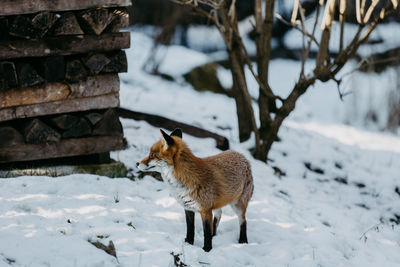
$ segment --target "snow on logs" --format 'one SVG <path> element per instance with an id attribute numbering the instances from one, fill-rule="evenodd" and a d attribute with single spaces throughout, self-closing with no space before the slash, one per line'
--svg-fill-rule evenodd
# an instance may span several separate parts
<path id="1" fill-rule="evenodd" d="M 113 108 L 119 107 L 119 83 L 118 72 L 127 72 L 127 59 L 123 50 L 130 47 L 130 34 L 126 32 L 119 32 L 121 28 L 128 27 L 129 17 L 125 7 L 132 4 L 130 0 L 32 0 L 27 2 L 20 0 L 3 0 L 0 4 L 0 163 L 25 161 L 96 154 L 122 149 L 123 143 L 123 133 L 118 115 Z"/>

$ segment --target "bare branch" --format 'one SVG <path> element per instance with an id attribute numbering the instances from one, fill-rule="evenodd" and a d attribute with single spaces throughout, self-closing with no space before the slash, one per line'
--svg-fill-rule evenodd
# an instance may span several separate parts
<path id="1" fill-rule="evenodd" d="M 340 35 L 339 48 L 339 52 L 343 50 L 343 41 L 344 31 L 345 17 L 344 15 L 346 11 L 347 0 L 340 0 L 339 12 L 340 30 Z"/>
<path id="2" fill-rule="evenodd" d="M 256 80 L 263 93 L 267 96 L 273 99 L 277 99 L 281 101 L 282 102 L 285 100 L 279 96 L 276 95 L 271 92 L 268 91 L 265 85 L 265 84 L 262 83 L 258 76 L 255 72 L 252 65 L 249 54 L 248 54 L 247 50 L 243 44 L 244 43 L 240 42 L 245 58 L 246 64 L 251 72 L 253 76 Z"/>
<path id="3" fill-rule="evenodd" d="M 366 0 L 361 0 L 360 13 L 361 18 L 363 19 L 364 17 L 365 12 Z"/>
<path id="4" fill-rule="evenodd" d="M 323 0 L 321 2 L 320 0 L 317 8 L 316 15 L 312 31 L 311 35 L 314 36 L 315 36 L 315 33 L 317 26 L 320 14 L 321 8 L 323 4 Z M 306 59 L 308 59 L 309 54 L 311 47 L 312 41 L 311 37 L 308 41 L 308 43 L 306 51 Z"/>
<path id="5" fill-rule="evenodd" d="M 305 63 L 308 56 L 308 51 L 306 51 L 305 46 L 305 35 L 302 35 L 302 61 L 301 68 L 300 77 L 304 77 L 304 75 Z M 299 11 L 301 20 L 302 30 L 308 34 L 308 33 L 305 26 L 305 18 L 304 11 L 302 7 L 300 1 L 299 4 Z"/>
<path id="6" fill-rule="evenodd" d="M 391 15 L 397 11 L 396 9 L 392 9 L 388 11 L 386 10 L 391 2 L 388 1 L 385 7 L 381 9 L 380 16 L 375 18 L 370 24 L 368 28 L 364 33 L 360 39 L 361 33 L 365 26 L 365 24 L 360 24 L 357 32 L 352 41 L 346 48 L 346 49 L 339 53 L 333 64 L 329 67 L 335 67 L 331 72 L 332 75 L 336 75 L 344 65 L 349 58 L 353 57 L 356 51 L 360 45 L 366 42 L 372 32 L 376 27 L 380 21 L 384 20 L 386 17 Z"/>
<path id="7" fill-rule="evenodd" d="M 356 15 L 357 21 L 360 25 L 362 22 L 361 17 L 361 13 L 360 8 L 361 10 L 360 4 L 360 0 L 356 0 Z"/>
<path id="8" fill-rule="evenodd" d="M 290 25 L 295 25 L 299 24 L 297 22 L 297 18 L 298 12 L 300 5 L 300 0 L 295 0 L 293 9 L 290 23 L 292 24 Z"/>
<path id="9" fill-rule="evenodd" d="M 365 15 L 365 17 L 363 19 L 363 23 L 367 24 L 369 20 L 372 14 L 372 13 L 377 5 L 380 1 L 381 0 L 373 0 Z"/>
<path id="10" fill-rule="evenodd" d="M 236 0 L 232 0 L 232 2 L 229 9 L 228 16 L 231 17 L 231 23 L 233 23 L 233 21 L 236 16 Z"/>
<path id="11" fill-rule="evenodd" d="M 294 25 L 287 21 L 279 14 L 275 14 L 275 17 L 281 21 L 285 24 L 289 26 L 291 26 L 295 29 L 299 31 L 303 34 L 310 38 L 318 46 L 319 46 L 319 42 L 316 40 L 315 36 L 311 35 L 308 33 L 299 28 L 298 25 Z"/>
<path id="12" fill-rule="evenodd" d="M 170 1 L 180 5 L 184 5 L 188 6 L 192 8 L 198 13 L 203 16 L 207 18 L 214 23 L 221 34 L 222 37 L 227 46 L 230 44 L 229 39 L 224 28 L 219 21 L 218 14 L 218 9 L 220 5 L 220 3 L 216 3 L 213 1 L 191 0 L 170 0 Z M 208 5 L 208 6 L 212 8 L 210 12 L 208 12 L 202 8 L 198 6 L 197 2 Z"/>
<path id="13" fill-rule="evenodd" d="M 324 12 L 323 20 L 321 25 L 321 29 L 323 30 L 326 28 L 330 28 L 332 24 L 332 22 L 334 18 L 334 12 L 335 0 L 327 0 L 326 6 Z"/>
<path id="14" fill-rule="evenodd" d="M 261 0 L 255 0 L 255 13 L 256 27 L 255 25 L 256 31 L 259 35 L 260 34 L 262 30 L 262 22 L 263 20 L 262 15 L 262 11 L 261 6 L 262 8 Z"/>
<path id="15" fill-rule="evenodd" d="M 391 0 L 392 4 L 394 9 L 397 9 L 398 5 L 398 0 Z"/>

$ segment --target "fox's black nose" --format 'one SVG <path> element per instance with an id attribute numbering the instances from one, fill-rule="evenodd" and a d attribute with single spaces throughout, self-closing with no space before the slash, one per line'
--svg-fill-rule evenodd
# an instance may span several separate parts
<path id="1" fill-rule="evenodd" d="M 137 168 L 139 166 L 139 162 L 137 162 L 136 164 Z"/>

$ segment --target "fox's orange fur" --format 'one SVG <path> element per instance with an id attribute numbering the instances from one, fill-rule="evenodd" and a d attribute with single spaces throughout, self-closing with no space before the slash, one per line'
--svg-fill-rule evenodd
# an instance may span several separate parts
<path id="1" fill-rule="evenodd" d="M 149 155 L 138 163 L 139 167 L 144 170 L 149 166 L 159 167 L 164 180 L 173 186 L 172 191 L 185 208 L 186 212 L 186 216 L 194 216 L 190 212 L 199 211 L 203 221 L 203 227 L 210 227 L 209 232 L 204 228 L 205 240 L 204 249 L 207 251 L 211 249 L 211 238 L 207 238 L 206 235 L 215 234 L 219 221 L 221 217 L 221 207 L 231 204 L 233 208 L 239 217 L 241 229 L 239 242 L 243 243 L 247 242 L 245 213 L 253 191 L 253 181 L 250 164 L 243 155 L 231 150 L 226 151 L 211 157 L 201 158 L 195 156 L 181 138 L 182 132 L 178 128 L 169 136 L 162 132 L 163 138 L 152 146 Z M 187 217 L 188 229 L 187 241 L 193 244 L 193 237 L 188 233 L 191 231 Z M 215 214 L 214 221 L 212 212 L 214 209 Z"/>

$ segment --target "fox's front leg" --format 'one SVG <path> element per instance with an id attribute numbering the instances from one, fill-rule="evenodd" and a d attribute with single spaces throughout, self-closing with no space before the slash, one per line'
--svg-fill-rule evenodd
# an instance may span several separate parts
<path id="1" fill-rule="evenodd" d="M 193 211 L 185 210 L 186 221 L 187 229 L 185 241 L 186 242 L 192 245 L 193 245 L 194 241 L 194 237 L 195 219 L 195 214 Z"/>
<path id="2" fill-rule="evenodd" d="M 204 245 L 203 250 L 207 252 L 209 252 L 212 248 L 212 235 L 213 231 L 212 226 L 212 217 L 213 219 L 212 210 L 210 209 L 208 210 L 200 211 L 201 217 L 202 217 L 204 236 Z"/>

